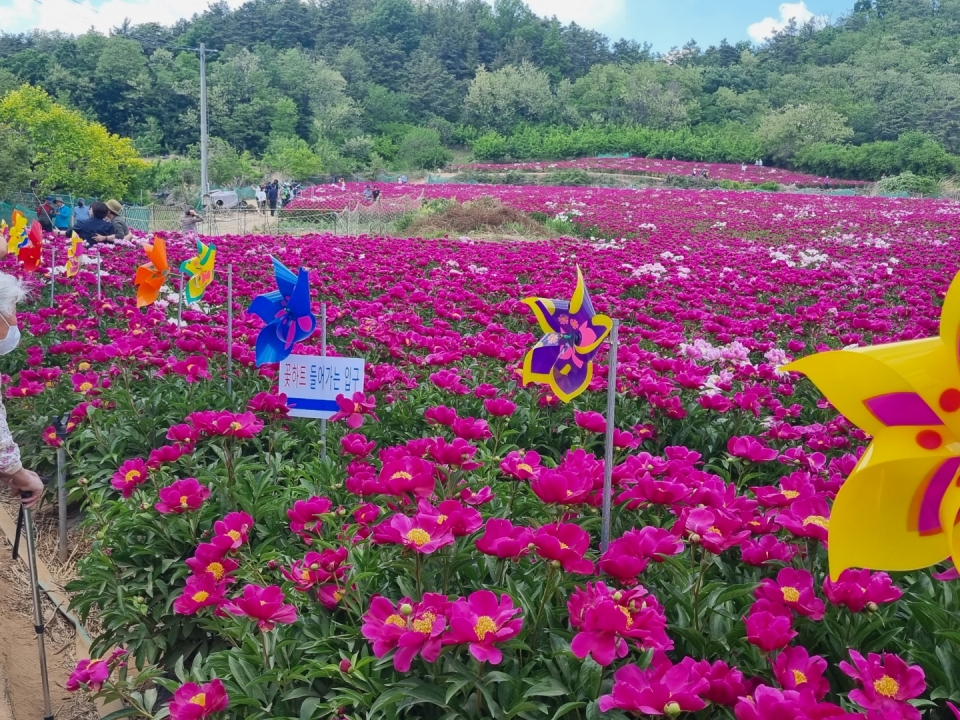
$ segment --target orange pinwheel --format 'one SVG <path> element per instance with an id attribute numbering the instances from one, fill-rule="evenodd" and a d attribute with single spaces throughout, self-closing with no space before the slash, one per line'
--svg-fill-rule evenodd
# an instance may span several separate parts
<path id="1" fill-rule="evenodd" d="M 157 299 L 160 291 L 169 273 L 165 243 L 162 237 L 155 237 L 153 243 L 145 246 L 144 250 L 150 262 L 139 267 L 135 276 L 134 283 L 137 287 L 137 307 L 140 308 L 154 303 Z"/>
<path id="2" fill-rule="evenodd" d="M 18 257 L 22 264 L 25 272 L 34 272 L 39 269 L 41 264 L 43 235 L 41 226 L 37 221 L 33 221 L 24 243 L 19 250 Z"/>

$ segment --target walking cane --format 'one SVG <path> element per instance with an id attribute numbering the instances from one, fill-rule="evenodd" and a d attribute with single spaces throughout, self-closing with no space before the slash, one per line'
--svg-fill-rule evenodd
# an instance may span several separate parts
<path id="1" fill-rule="evenodd" d="M 54 716 L 52 708 L 44 640 L 44 621 L 40 595 L 40 589 L 36 565 L 36 554 L 34 528 L 32 511 L 21 505 L 18 517 L 13 548 L 13 560 L 18 558 L 19 543 L 21 534 L 25 527 L 26 543 L 34 613 L 34 628 L 37 636 L 42 686 L 44 698 L 44 720 L 53 720 Z M 25 493 L 24 497 L 29 497 L 29 493 Z"/>

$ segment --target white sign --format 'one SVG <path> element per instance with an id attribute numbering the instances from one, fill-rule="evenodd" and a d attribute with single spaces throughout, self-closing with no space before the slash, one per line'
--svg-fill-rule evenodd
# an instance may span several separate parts
<path id="1" fill-rule="evenodd" d="M 289 416 L 320 419 L 328 419 L 338 411 L 336 397 L 342 394 L 351 398 L 354 392 L 363 392 L 365 360 L 358 358 L 349 358 L 322 356 L 291 355 L 281 362 L 277 389 L 288 397 Z"/>

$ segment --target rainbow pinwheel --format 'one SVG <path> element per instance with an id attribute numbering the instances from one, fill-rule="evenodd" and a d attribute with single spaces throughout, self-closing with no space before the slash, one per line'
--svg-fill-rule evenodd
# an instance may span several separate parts
<path id="1" fill-rule="evenodd" d="M 181 263 L 180 271 L 188 276 L 189 280 L 184 289 L 186 303 L 191 304 L 199 301 L 202 297 L 206 288 L 213 280 L 216 249 L 215 245 L 207 245 L 197 239 L 197 255 Z"/>
<path id="2" fill-rule="evenodd" d="M 43 232 L 41 226 L 37 221 L 33 221 L 28 232 L 19 245 L 18 254 L 18 258 L 22 264 L 24 272 L 34 272 L 39 269 L 42 259 Z"/>
<path id="3" fill-rule="evenodd" d="M 164 238 L 155 237 L 153 243 L 143 247 L 150 262 L 139 267 L 136 272 L 134 283 L 137 287 L 137 307 L 140 308 L 154 303 L 157 299 L 160 291 L 169 273 L 169 269 Z"/>
<path id="4" fill-rule="evenodd" d="M 311 310 L 310 299 L 309 272 L 301 266 L 296 276 L 274 257 L 272 259 L 278 290 L 258 296 L 251 303 L 248 313 L 256 315 L 267 324 L 259 333 L 256 344 L 256 362 L 258 366 L 268 363 L 280 362 L 290 355 L 296 343 L 308 338 L 316 329 L 317 321 Z"/>
<path id="5" fill-rule="evenodd" d="M 526 354 L 522 372 L 523 382 L 547 383 L 562 402 L 569 402 L 587 389 L 593 376 L 592 360 L 611 331 L 613 321 L 605 315 L 596 314 L 579 268 L 577 268 L 577 285 L 570 302 L 540 298 L 528 298 L 523 301 L 531 307 L 545 336 Z"/>
<path id="6" fill-rule="evenodd" d="M 65 274 L 68 278 L 76 276 L 80 269 L 84 246 L 81 238 L 75 233 L 73 233 L 70 244 L 67 251 L 67 260 L 65 264 Z"/>
<path id="7" fill-rule="evenodd" d="M 835 580 L 844 569 L 855 567 L 893 571 L 910 571 L 934 565 L 950 557 L 960 566 L 960 532 L 956 532 L 960 502 L 960 485 L 957 481 L 960 459 L 960 274 L 952 282 L 941 311 L 940 337 L 821 353 L 797 360 L 783 369 L 805 373 L 844 416 L 874 438 L 840 490 L 833 505 L 828 530 L 830 574 Z"/>

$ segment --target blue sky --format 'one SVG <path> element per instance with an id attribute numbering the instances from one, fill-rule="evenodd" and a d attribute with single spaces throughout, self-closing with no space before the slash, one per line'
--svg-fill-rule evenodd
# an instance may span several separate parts
<path id="1" fill-rule="evenodd" d="M 694 38 L 703 47 L 718 43 L 725 37 L 731 42 L 751 39 L 759 41 L 791 16 L 803 19 L 818 16 L 837 17 L 851 10 L 854 0 L 799 0 L 795 2 L 776 0 L 527 0 L 528 4 L 540 15 L 555 15 L 564 22 L 574 21 L 584 26 L 602 31 L 614 40 L 623 37 L 652 43 L 656 51 L 665 52 Z M 0 0 L 0 28 L 7 32 L 28 31 L 36 27 L 73 33 L 81 32 L 92 26 L 106 32 L 128 16 L 134 22 L 158 22 L 169 24 L 182 17 L 189 17 L 206 5 L 205 0 Z M 245 0 L 227 0 L 228 4 L 235 7 Z"/>

